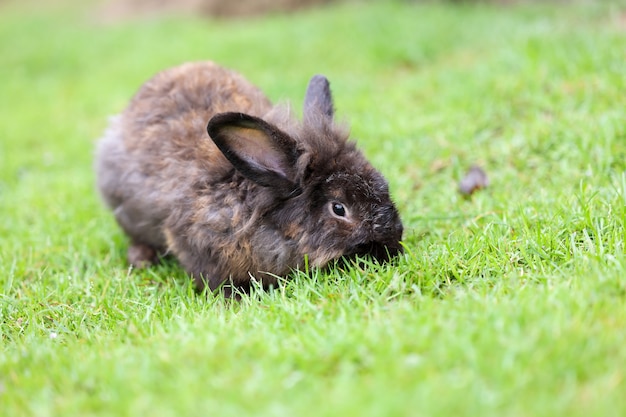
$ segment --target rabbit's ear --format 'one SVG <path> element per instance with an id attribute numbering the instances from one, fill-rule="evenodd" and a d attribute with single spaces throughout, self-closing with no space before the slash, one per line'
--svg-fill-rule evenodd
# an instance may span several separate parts
<path id="1" fill-rule="evenodd" d="M 294 139 L 276 127 L 256 117 L 240 113 L 230 112 L 216 115 L 208 123 L 207 130 L 209 135 L 220 150 L 239 172 L 247 178 L 265 187 L 270 187 L 284 198 L 292 197 L 298 195 L 301 191 L 295 177 L 295 167 L 298 157 L 297 145 Z"/>
<path id="2" fill-rule="evenodd" d="M 303 111 L 303 115 L 306 122 L 314 124 L 321 119 L 325 119 L 328 121 L 332 121 L 334 114 L 332 96 L 328 79 L 322 75 L 314 75 L 311 79 L 308 85 L 304 101 Z"/>

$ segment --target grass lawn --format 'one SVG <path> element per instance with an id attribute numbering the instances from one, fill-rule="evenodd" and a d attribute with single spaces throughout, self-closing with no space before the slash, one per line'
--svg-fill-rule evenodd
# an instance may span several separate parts
<path id="1" fill-rule="evenodd" d="M 626 4 L 588 1 L 575 6 L 527 5 L 505 6 L 387 2 L 335 5 L 294 15 L 227 21 L 172 16 L 104 24 L 82 10 L 3 6 L 0 16 L 0 416 L 247 416 L 435 416 L 625 416 L 626 404 Z M 296 274 L 277 291 L 256 293 L 238 303 L 196 295 L 183 270 L 174 261 L 146 271 L 130 271 L 125 261 L 126 239 L 96 195 L 92 165 L 94 143 L 106 125 L 108 116 L 120 111 L 141 83 L 158 70 L 186 61 L 209 59 L 239 70 L 276 100 L 291 99 L 299 110 L 309 76 L 321 72 L 331 79 L 339 116 L 351 122 L 353 135 L 374 164 L 387 176 L 405 224 L 406 254 L 392 265 Z M 472 164 L 482 165 L 492 184 L 468 199 L 458 194 L 457 183 Z"/>

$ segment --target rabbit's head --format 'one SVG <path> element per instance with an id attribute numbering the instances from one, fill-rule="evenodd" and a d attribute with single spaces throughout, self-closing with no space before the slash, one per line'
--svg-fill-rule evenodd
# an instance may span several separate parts
<path id="1" fill-rule="evenodd" d="M 282 123 L 281 127 L 257 117 L 241 113 L 221 113 L 212 118 L 207 126 L 208 133 L 222 153 L 244 177 L 261 186 L 266 197 L 263 212 L 258 214 L 263 221 L 263 227 L 273 229 L 261 243 L 271 247 L 275 245 L 276 233 L 291 244 L 299 257 L 308 256 L 310 265 L 322 267 L 335 259 L 358 256 L 370 256 L 379 261 L 386 261 L 402 251 L 401 241 L 403 229 L 397 210 L 390 198 L 387 182 L 348 138 L 347 130 L 333 122 L 334 110 L 329 84 L 326 78 L 318 75 L 311 79 L 305 97 L 303 123 Z"/>

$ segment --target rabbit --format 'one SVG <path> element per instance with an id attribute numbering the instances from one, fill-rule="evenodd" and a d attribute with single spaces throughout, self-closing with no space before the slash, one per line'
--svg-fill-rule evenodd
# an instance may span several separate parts
<path id="1" fill-rule="evenodd" d="M 323 268 L 333 261 L 368 256 L 383 263 L 401 253 L 403 228 L 398 211 L 390 198 L 388 183 L 348 138 L 347 127 L 334 122 L 334 108 L 328 80 L 319 74 L 311 78 L 305 94 L 302 121 L 293 120 L 287 106 L 274 106 L 262 92 L 236 72 L 208 61 L 187 63 L 160 72 L 143 84 L 122 113 L 112 118 L 104 135 L 97 144 L 95 163 L 97 186 L 104 201 L 131 242 L 128 252 L 128 262 L 135 267 L 147 267 L 166 254 L 173 254 L 192 278 L 198 290 L 224 291 L 228 297 L 236 291 L 248 292 L 254 279 L 267 289 L 294 270 L 308 267 Z"/>

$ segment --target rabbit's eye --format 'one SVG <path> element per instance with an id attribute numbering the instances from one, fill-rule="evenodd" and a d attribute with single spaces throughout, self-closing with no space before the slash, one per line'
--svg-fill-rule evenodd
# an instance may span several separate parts
<path id="1" fill-rule="evenodd" d="M 332 210 L 334 214 L 340 217 L 345 217 L 346 213 L 346 209 L 345 208 L 341 203 L 338 203 L 334 202 L 336 203 L 331 203 L 332 205 Z"/>

